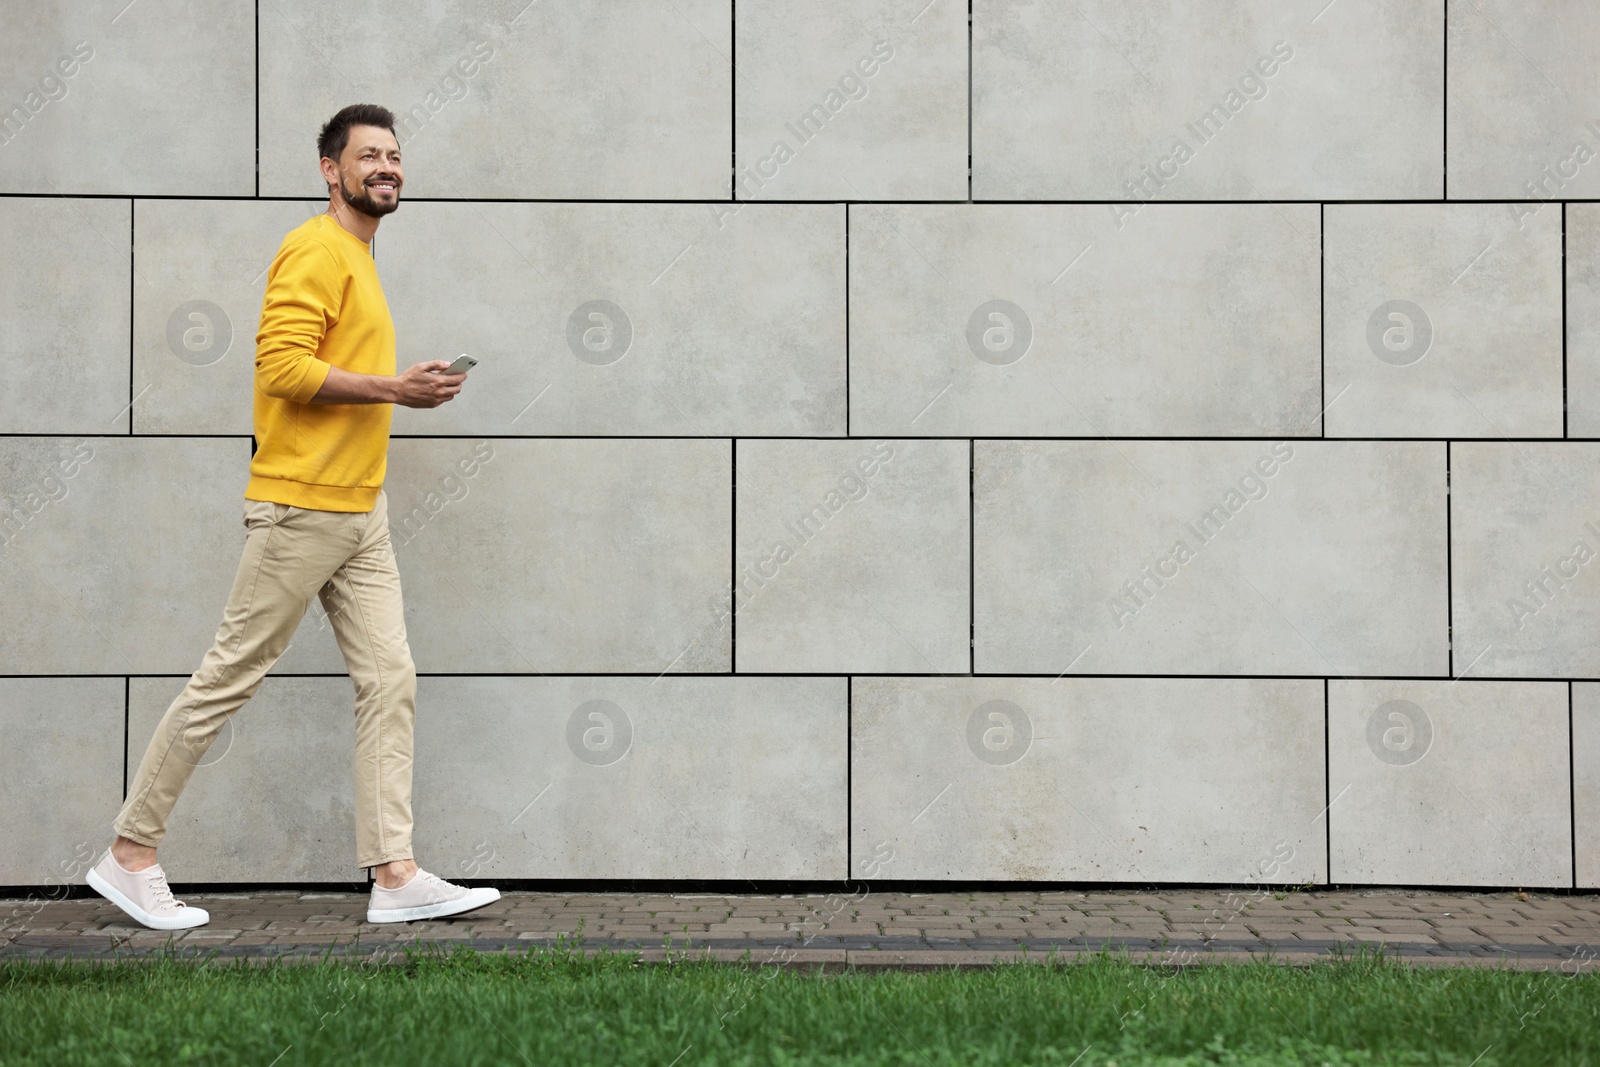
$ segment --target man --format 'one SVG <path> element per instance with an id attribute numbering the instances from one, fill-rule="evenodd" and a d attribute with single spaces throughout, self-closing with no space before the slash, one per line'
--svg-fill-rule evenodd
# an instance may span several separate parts
<path id="1" fill-rule="evenodd" d="M 113 826 L 118 836 L 88 877 L 88 883 L 143 925 L 167 931 L 207 923 L 208 913 L 175 900 L 155 856 L 179 793 L 227 718 L 248 700 L 288 645 L 314 594 L 321 598 L 356 688 L 355 800 L 358 864 L 375 872 L 368 921 L 396 922 L 458 914 L 498 900 L 498 890 L 455 886 L 419 868 L 413 859 L 411 798 L 415 672 L 406 637 L 400 585 L 389 536 L 383 481 L 393 404 L 432 409 L 455 397 L 467 376 L 437 373 L 450 365 L 441 359 L 419 363 L 397 376 L 394 331 L 369 246 L 382 218 L 397 208 L 404 175 L 391 112 L 376 105 L 353 105 L 338 112 L 319 132 L 320 169 L 330 191 L 327 211 L 288 233 L 269 269 L 255 357 L 254 425 L 257 442 L 245 495 L 246 548 L 213 646 L 158 726 Z"/>

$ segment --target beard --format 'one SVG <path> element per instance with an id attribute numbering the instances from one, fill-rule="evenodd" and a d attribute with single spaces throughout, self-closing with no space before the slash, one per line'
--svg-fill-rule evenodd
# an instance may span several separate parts
<path id="1" fill-rule="evenodd" d="M 352 194 L 340 176 L 340 189 L 345 202 L 361 213 L 373 218 L 381 218 L 397 209 L 399 202 L 399 187 L 397 181 L 393 200 L 387 203 L 379 203 L 364 188 L 359 194 Z M 374 180 L 389 176 L 375 175 Z"/>

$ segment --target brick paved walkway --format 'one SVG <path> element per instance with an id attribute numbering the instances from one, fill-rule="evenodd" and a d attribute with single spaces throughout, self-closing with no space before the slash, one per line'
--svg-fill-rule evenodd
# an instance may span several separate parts
<path id="1" fill-rule="evenodd" d="M 324 952 L 390 958 L 408 943 L 515 951 L 561 942 L 588 951 L 625 948 L 652 962 L 681 955 L 789 966 L 913 968 L 1040 958 L 1053 950 L 1066 956 L 1109 948 L 1148 962 L 1185 963 L 1270 957 L 1285 963 L 1352 954 L 1364 943 L 1382 944 L 1387 955 L 1426 964 L 1470 963 L 1531 969 L 1600 970 L 1600 895 L 1434 893 L 1423 891 L 1290 891 L 1282 897 L 1260 890 L 1173 891 L 872 893 L 768 896 L 736 895 L 508 892 L 495 904 L 460 919 L 379 926 L 364 922 L 366 894 L 286 892 L 187 896 L 212 914 L 208 926 L 172 935 L 144 930 L 100 898 L 0 901 L 0 958 L 108 958 L 155 954 L 169 945 L 179 955 L 320 957 Z"/>

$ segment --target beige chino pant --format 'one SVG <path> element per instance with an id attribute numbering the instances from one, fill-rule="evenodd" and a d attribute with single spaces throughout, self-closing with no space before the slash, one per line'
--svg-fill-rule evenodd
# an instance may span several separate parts
<path id="1" fill-rule="evenodd" d="M 153 848 L 164 839 L 170 813 L 193 771 L 229 717 L 250 698 L 287 647 L 313 596 L 320 597 L 355 686 L 355 802 L 358 866 L 366 867 L 412 857 L 412 780 L 415 671 L 406 636 L 400 584 L 387 523 L 387 496 L 381 491 L 371 513 L 342 513 L 245 500 L 246 545 L 214 644 L 161 721 L 143 757 L 123 807 L 113 825 L 117 833 Z"/>

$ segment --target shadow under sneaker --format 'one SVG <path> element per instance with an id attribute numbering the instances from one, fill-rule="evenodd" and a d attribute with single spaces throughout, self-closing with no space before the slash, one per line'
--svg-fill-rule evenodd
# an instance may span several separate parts
<path id="1" fill-rule="evenodd" d="M 142 925 L 157 930 L 169 931 L 193 928 L 209 922 L 209 913 L 203 909 L 189 906 L 173 897 L 164 872 L 159 863 L 135 872 L 126 871 L 116 862 L 109 848 L 97 865 L 88 872 L 86 880 L 89 885 Z"/>
<path id="2" fill-rule="evenodd" d="M 411 880 L 397 889 L 386 889 L 374 883 L 366 919 L 372 923 L 402 922 L 451 916 L 473 910 L 494 902 L 500 898 L 499 890 L 492 888 L 469 888 L 453 884 L 419 868 Z"/>

